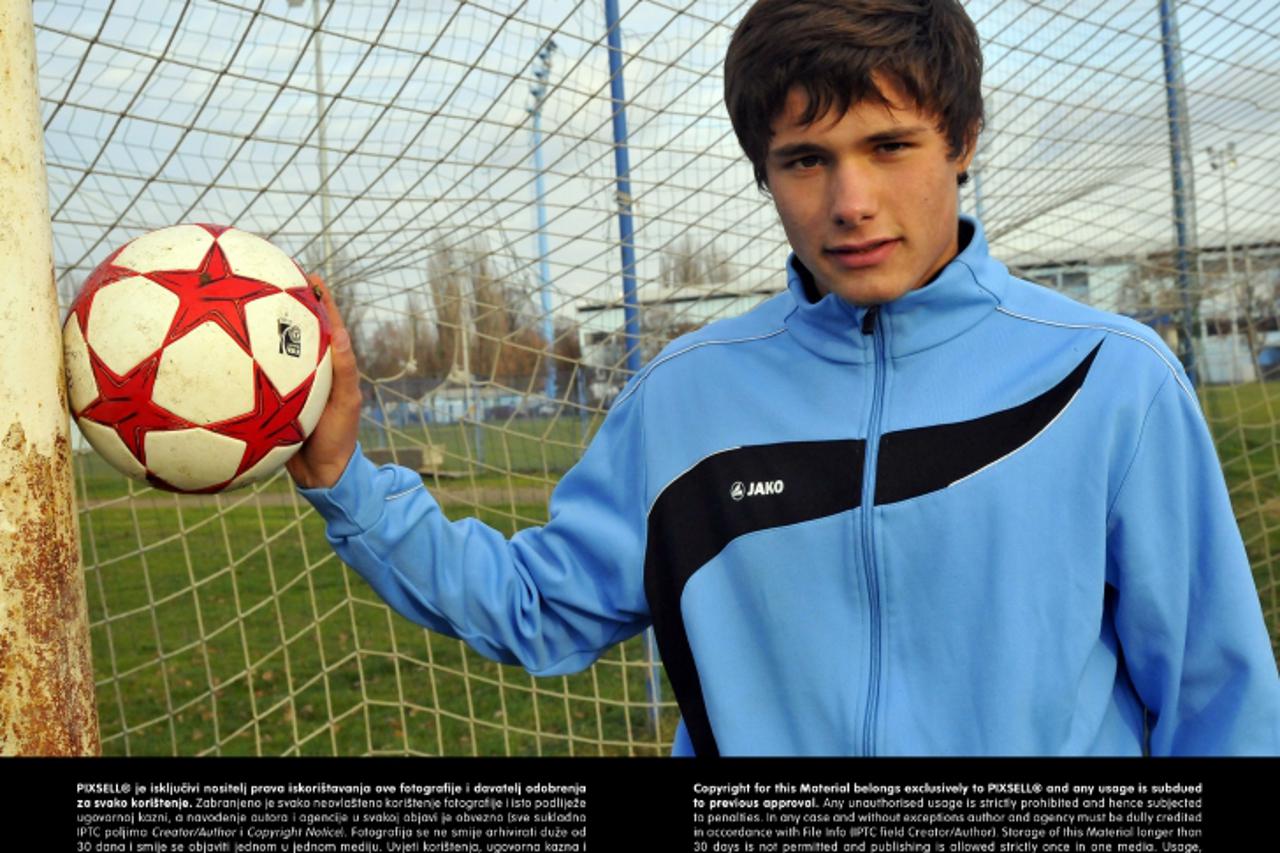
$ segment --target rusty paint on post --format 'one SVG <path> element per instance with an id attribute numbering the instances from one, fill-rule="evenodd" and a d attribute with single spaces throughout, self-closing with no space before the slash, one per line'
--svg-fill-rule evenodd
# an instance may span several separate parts
<path id="1" fill-rule="evenodd" d="M 31 0 L 0 0 L 0 267 L 7 272 L 0 280 L 0 663 L 0 754 L 55 755 L 93 754 L 99 751 L 83 572 L 80 566 L 71 475 L 70 443 L 56 292 L 52 270 L 52 242 L 38 102 Z"/>

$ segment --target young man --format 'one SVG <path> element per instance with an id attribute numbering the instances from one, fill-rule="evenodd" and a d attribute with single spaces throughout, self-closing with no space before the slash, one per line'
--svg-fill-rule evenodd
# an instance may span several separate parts
<path id="1" fill-rule="evenodd" d="M 549 523 L 507 539 L 473 520 L 449 524 L 414 472 L 369 464 L 355 447 L 359 400 L 354 364 L 337 331 L 334 392 L 319 429 L 289 469 L 326 520 L 332 545 L 398 612 L 465 641 L 486 655 L 547 675 L 581 669 L 609 646 L 653 624 L 684 717 L 676 751 L 699 754 L 1223 754 L 1280 752 L 1280 686 L 1246 558 L 1195 395 L 1174 358 L 1150 330 L 1013 278 L 988 253 L 980 224 L 957 215 L 957 195 L 981 125 L 980 54 L 975 28 L 955 0 L 760 0 L 736 31 L 726 62 L 726 100 L 759 184 L 772 195 L 793 251 L 785 291 L 754 311 L 679 339 L 631 380 L 582 459 L 555 490 Z"/>

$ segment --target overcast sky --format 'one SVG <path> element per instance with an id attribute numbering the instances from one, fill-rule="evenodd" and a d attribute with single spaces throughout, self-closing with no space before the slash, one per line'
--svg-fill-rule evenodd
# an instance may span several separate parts
<path id="1" fill-rule="evenodd" d="M 369 304 L 399 311 L 406 290 L 421 286 L 433 250 L 482 242 L 513 275 L 537 278 L 530 82 L 536 54 L 548 37 L 555 40 L 549 91 L 541 110 L 551 268 L 557 309 L 618 298 L 619 255 L 603 2 L 345 2 L 322 6 L 325 18 L 317 38 L 311 2 L 295 9 L 284 0 L 159 2 L 35 2 L 52 210 L 64 298 L 110 249 L 149 229 L 189 221 L 232 223 L 269 237 L 298 257 L 322 255 L 321 163 L 326 169 L 330 248 L 361 282 Z M 1025 262 L 1161 251 L 1172 243 L 1167 112 L 1157 4 L 1108 0 L 976 0 L 967 4 L 984 40 L 989 121 L 979 170 L 983 216 L 998 254 Z M 637 253 L 643 286 L 655 286 L 662 255 L 680 246 L 711 247 L 731 258 L 741 284 L 777 285 L 787 246 L 767 199 L 756 190 L 723 111 L 721 64 L 728 37 L 747 5 L 737 0 L 706 0 L 688 5 L 621 0 Z M 1221 245 L 1225 224 L 1221 182 L 1203 149 L 1235 143 L 1237 166 L 1228 172 L 1227 207 L 1234 242 L 1280 238 L 1280 111 L 1280 5 L 1271 0 L 1218 0 L 1178 4 L 1193 149 L 1199 239 Z M 977 202 L 970 190 L 962 202 L 972 212 Z"/>

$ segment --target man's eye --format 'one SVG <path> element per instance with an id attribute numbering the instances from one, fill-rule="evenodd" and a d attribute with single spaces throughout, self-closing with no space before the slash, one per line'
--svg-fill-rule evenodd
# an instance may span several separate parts
<path id="1" fill-rule="evenodd" d="M 818 155 L 806 155 L 792 160 L 789 165 L 792 167 L 805 168 L 814 168 L 821 164 L 822 158 Z"/>
<path id="2" fill-rule="evenodd" d="M 883 153 L 896 153 L 905 150 L 909 147 L 909 144 L 904 142 L 885 142 L 876 147 Z"/>

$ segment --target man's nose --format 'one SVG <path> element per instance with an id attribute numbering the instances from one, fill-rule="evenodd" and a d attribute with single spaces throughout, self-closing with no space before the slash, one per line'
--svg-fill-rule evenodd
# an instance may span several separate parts
<path id="1" fill-rule="evenodd" d="M 833 172 L 830 188 L 830 212 L 833 222 L 840 227 L 855 227 L 859 224 L 874 217 L 878 209 L 877 196 L 874 177 L 868 170 L 851 163 L 839 164 Z"/>

